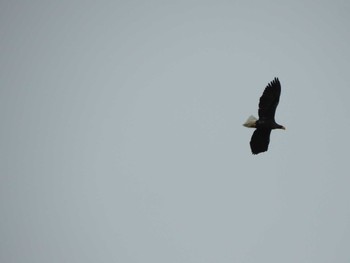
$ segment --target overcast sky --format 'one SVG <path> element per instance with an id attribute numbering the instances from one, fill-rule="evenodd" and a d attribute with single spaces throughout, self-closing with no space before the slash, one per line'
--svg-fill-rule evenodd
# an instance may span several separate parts
<path id="1" fill-rule="evenodd" d="M 225 0 L 205 1 L 193 0 L 161 1 L 39 1 L 12 1 L 2 0 L 0 7 L 0 262 L 13 263 L 111 262 L 126 263 L 241 263 L 350 262 L 350 194 L 349 190 L 350 78 L 350 1 L 232 1 Z M 249 141 L 253 130 L 241 126 L 250 114 L 257 115 L 258 100 L 264 88 L 275 77 L 280 77 L 282 92 L 275 119 L 288 129 L 273 131 L 268 152 L 255 156 L 250 153 Z"/>

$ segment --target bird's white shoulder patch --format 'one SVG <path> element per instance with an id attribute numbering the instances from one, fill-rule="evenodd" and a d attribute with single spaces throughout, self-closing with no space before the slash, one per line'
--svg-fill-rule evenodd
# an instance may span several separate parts
<path id="1" fill-rule="evenodd" d="M 256 126 L 255 124 L 257 120 L 257 118 L 252 115 L 251 115 L 243 125 L 244 126 L 250 128 L 255 128 Z"/>

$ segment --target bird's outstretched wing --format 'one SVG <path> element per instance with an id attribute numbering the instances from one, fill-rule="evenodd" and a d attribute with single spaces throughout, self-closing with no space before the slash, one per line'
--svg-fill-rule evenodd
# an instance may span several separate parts
<path id="1" fill-rule="evenodd" d="M 269 145 L 271 129 L 256 129 L 253 134 L 251 138 L 250 144 L 252 153 L 255 154 L 256 154 L 267 151 L 268 149 L 268 145 Z"/>
<path id="2" fill-rule="evenodd" d="M 260 97 L 258 114 L 260 119 L 274 119 L 276 109 L 279 102 L 279 100 L 281 92 L 281 86 L 279 81 L 278 78 L 276 78 L 268 84 L 265 89 L 261 97 Z"/>

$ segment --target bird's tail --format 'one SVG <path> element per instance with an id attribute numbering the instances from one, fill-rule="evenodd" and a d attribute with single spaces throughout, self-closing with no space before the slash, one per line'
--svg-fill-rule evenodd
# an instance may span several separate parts
<path id="1" fill-rule="evenodd" d="M 256 126 L 256 124 L 257 118 L 252 115 L 251 115 L 243 125 L 244 126 L 250 128 L 255 128 Z"/>

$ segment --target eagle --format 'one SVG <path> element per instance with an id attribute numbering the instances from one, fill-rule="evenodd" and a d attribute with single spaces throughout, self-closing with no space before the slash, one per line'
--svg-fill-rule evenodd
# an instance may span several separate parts
<path id="1" fill-rule="evenodd" d="M 256 128 L 251 138 L 250 144 L 251 150 L 254 155 L 267 151 L 270 139 L 270 134 L 272 129 L 281 129 L 285 130 L 285 127 L 275 122 L 275 115 L 276 109 L 278 105 L 281 92 L 281 86 L 280 82 L 278 78 L 274 78 L 266 87 L 259 101 L 259 109 L 258 111 L 259 119 L 251 115 L 243 125 L 244 126 L 250 128 Z"/>

